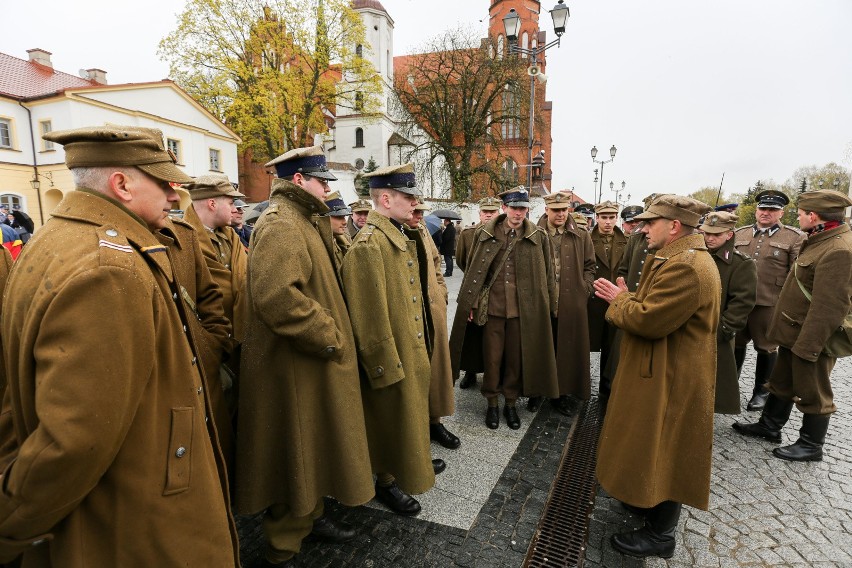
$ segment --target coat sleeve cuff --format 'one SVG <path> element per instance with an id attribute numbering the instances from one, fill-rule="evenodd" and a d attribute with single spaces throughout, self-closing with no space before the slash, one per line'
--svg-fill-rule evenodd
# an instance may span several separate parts
<path id="1" fill-rule="evenodd" d="M 54 539 L 52 534 L 47 533 L 38 536 L 26 539 L 13 539 L 5 537 L 0 537 L 0 565 L 4 565 L 12 561 L 27 550 L 35 546 L 38 546 L 45 542 Z"/>
<path id="2" fill-rule="evenodd" d="M 815 348 L 812 346 L 803 346 L 796 344 L 791 350 L 796 356 L 807 361 L 813 362 L 817 361 L 821 352 L 822 347 Z"/>
<path id="3" fill-rule="evenodd" d="M 359 359 L 373 389 L 384 388 L 402 380 L 404 376 L 403 366 L 398 354 L 393 338 L 388 338 L 359 351 Z"/>

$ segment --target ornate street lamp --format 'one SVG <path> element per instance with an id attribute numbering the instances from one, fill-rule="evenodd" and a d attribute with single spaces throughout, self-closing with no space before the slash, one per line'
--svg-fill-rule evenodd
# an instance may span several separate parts
<path id="1" fill-rule="evenodd" d="M 597 163 L 601 165 L 601 176 L 597 202 L 599 203 L 601 199 L 602 195 L 603 177 L 603 170 L 604 164 L 608 163 L 613 161 L 617 150 L 614 144 L 610 149 L 611 160 L 599 161 L 595 159 L 598 153 L 596 146 L 591 149 L 591 155 L 593 162 Z"/>

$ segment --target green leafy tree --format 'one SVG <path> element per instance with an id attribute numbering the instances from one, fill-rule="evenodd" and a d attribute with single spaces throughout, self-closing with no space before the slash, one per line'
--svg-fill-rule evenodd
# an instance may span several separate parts
<path id="1" fill-rule="evenodd" d="M 369 187 L 368 178 L 364 178 L 364 174 L 370 173 L 376 170 L 378 166 L 373 156 L 370 156 L 367 164 L 362 171 L 357 174 L 355 180 L 355 186 L 357 194 L 361 197 L 365 197 L 369 196 L 370 189 Z"/>
<path id="2" fill-rule="evenodd" d="M 688 195 L 692 198 L 702 202 L 712 207 L 723 204 L 728 202 L 724 193 L 720 193 L 720 189 L 717 187 L 706 186 Z"/>
<path id="3" fill-rule="evenodd" d="M 363 21 L 347 0 L 188 0 L 174 30 L 160 42 L 159 56 L 169 63 L 173 80 L 242 137 L 242 150 L 250 149 L 257 160 L 272 158 L 291 148 L 313 144 L 313 135 L 327 131 L 326 113 L 348 108 L 369 115 L 378 111 L 383 85 L 372 64 L 356 52 L 356 46 L 366 44 Z"/>

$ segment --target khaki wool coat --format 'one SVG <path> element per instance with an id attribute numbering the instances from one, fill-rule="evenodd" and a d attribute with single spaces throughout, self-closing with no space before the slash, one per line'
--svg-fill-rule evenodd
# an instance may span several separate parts
<path id="1" fill-rule="evenodd" d="M 418 229 L 406 229 L 404 233 L 386 217 L 374 211 L 369 211 L 366 224 L 356 237 L 343 262 L 342 275 L 362 373 L 362 396 L 373 472 L 393 474 L 400 488 L 407 493 L 421 494 L 434 485 L 429 428 L 429 393 L 431 377 L 430 358 L 433 334 L 431 312 L 423 298 L 428 298 L 428 273 L 434 269 Z"/>
<path id="2" fill-rule="evenodd" d="M 479 223 L 471 227 L 466 227 L 461 230 L 456 241 L 456 246 L 455 255 L 456 265 L 464 272 L 467 264 L 467 258 L 472 248 L 474 236 L 476 229 L 480 227 L 482 223 Z"/>
<path id="3" fill-rule="evenodd" d="M 333 260 L 332 237 L 327 218 L 323 220 L 326 233 L 321 235 L 311 216 L 328 210 L 324 203 L 295 184 L 282 179 L 274 179 L 269 206 L 260 217 L 253 232 L 249 256 L 247 286 L 247 323 L 242 355 L 236 469 L 236 511 L 252 515 L 274 504 L 288 505 L 293 516 L 308 516 L 324 496 L 331 496 L 346 506 L 355 506 L 368 502 L 374 494 L 364 423 L 355 347 L 348 313 Z"/>
<path id="4" fill-rule="evenodd" d="M 617 278 L 619 266 L 627 244 L 627 238 L 619 227 L 614 227 L 611 244 L 612 250 L 608 257 L 598 225 L 590 233 L 595 255 L 595 279 L 604 278 L 614 283 Z M 601 345 L 606 326 L 605 314 L 609 306 L 606 302 L 593 295 L 588 299 L 588 321 L 591 351 L 601 351 Z M 610 346 L 614 340 L 615 330 L 607 329 L 610 339 Z"/>
<path id="5" fill-rule="evenodd" d="M 739 414 L 741 410 L 739 383 L 739 377 L 734 354 L 734 336 L 745 328 L 749 316 L 755 304 L 757 280 L 757 271 L 755 262 L 734 248 L 734 239 L 732 238 L 716 251 L 711 253 L 720 275 L 721 285 L 721 311 L 717 334 L 717 365 L 716 388 L 714 412 L 726 414 Z"/>
<path id="6" fill-rule="evenodd" d="M 6 463 L 14 451 L 15 444 L 10 412 L 7 412 L 4 408 L 0 407 L 0 472 L 5 467 Z M 2 295 L 8 276 L 13 264 L 13 260 L 9 251 L 5 247 L 4 246 L 0 252 L 0 300 L 2 300 Z M 2 345 L 2 337 L 0 334 L 0 404 L 2 404 L 6 386 L 5 366 L 3 362 Z"/>
<path id="7" fill-rule="evenodd" d="M 421 223 L 419 229 L 431 263 L 428 275 L 428 284 L 429 304 L 434 330 L 434 344 L 430 360 L 431 374 L 429 397 L 429 419 L 453 415 L 455 411 L 454 384 L 449 349 L 449 337 L 447 315 L 448 291 L 441 269 L 441 256 L 425 226 Z"/>
<path id="8" fill-rule="evenodd" d="M 560 396 L 553 343 L 551 319 L 556 309 L 556 288 L 553 270 L 550 241 L 546 233 L 528 220 L 524 220 L 514 251 L 515 266 L 520 315 L 523 392 L 523 396 L 543 396 L 554 398 Z M 460 368 L 472 372 L 484 372 L 481 327 L 467 320 L 471 312 L 476 307 L 490 267 L 495 262 L 499 262 L 500 246 L 494 235 L 499 225 L 505 222 L 506 215 L 502 214 L 476 229 L 474 237 L 474 245 L 468 257 L 450 337 L 450 348 L 453 376 L 457 376 Z"/>
<path id="9" fill-rule="evenodd" d="M 205 421 L 211 410 L 194 348 L 185 331 L 191 315 L 178 294 L 168 252 L 142 220 L 116 202 L 94 192 L 78 189 L 61 200 L 53 215 L 26 246 L 7 284 L 2 317 L 2 334 L 10 404 L 17 445 L 16 459 L 2 471 L 0 498 L 0 564 L 23 551 L 22 567 L 165 566 L 233 567 L 239 565 L 237 535 L 229 509 L 225 467 L 211 422 Z"/>
<path id="10" fill-rule="evenodd" d="M 597 475 L 602 487 L 615 498 L 637 507 L 652 507 L 667 499 L 706 510 L 708 506 L 713 436 L 713 411 L 716 374 L 716 339 L 721 293 L 718 271 L 706 249 L 701 235 L 690 235 L 676 240 L 659 250 L 643 274 L 636 293 L 625 292 L 617 296 L 607 312 L 607 319 L 624 331 L 621 347 L 621 356 L 599 441 Z"/>
<path id="11" fill-rule="evenodd" d="M 560 259 L 560 272 L 557 284 L 558 294 L 558 314 L 556 322 L 556 364 L 560 395 L 572 395 L 582 400 L 588 400 L 591 395 L 589 332 L 587 313 L 588 301 L 593 293 L 593 285 L 595 274 L 594 250 L 589 232 L 577 226 L 573 218 L 568 216 L 559 249 Z M 539 220 L 538 226 L 550 234 L 546 215 Z M 552 249 L 555 256 L 557 250 L 555 244 Z"/>

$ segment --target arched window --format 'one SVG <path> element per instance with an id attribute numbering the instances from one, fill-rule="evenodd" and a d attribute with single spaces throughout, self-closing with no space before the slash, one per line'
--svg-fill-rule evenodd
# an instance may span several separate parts
<path id="1" fill-rule="evenodd" d="M 520 122 L 521 118 L 520 97 L 517 87 L 507 83 L 502 96 L 502 136 L 504 140 L 516 139 L 520 137 Z"/>
<path id="2" fill-rule="evenodd" d="M 363 129 L 359 127 L 360 128 L 356 128 L 355 133 L 355 147 L 363 147 L 364 145 L 364 136 Z"/>
<path id="3" fill-rule="evenodd" d="M 529 35 L 527 32 L 523 32 L 522 37 L 521 46 L 524 50 L 529 48 Z M 522 56 L 523 58 L 527 58 L 527 54 L 523 53 Z"/>
<path id="4" fill-rule="evenodd" d="M 502 34 L 499 34 L 497 40 L 497 57 L 498 59 L 502 59 L 504 54 L 504 39 Z"/>
<path id="5" fill-rule="evenodd" d="M 507 158 L 503 165 L 503 176 L 506 181 L 513 184 L 517 184 L 519 177 L 519 169 L 516 164 L 511 158 Z"/>
<path id="6" fill-rule="evenodd" d="M 361 44 L 357 44 L 355 52 L 356 52 L 356 56 L 361 57 L 363 57 L 363 47 Z"/>
<path id="7" fill-rule="evenodd" d="M 537 47 L 537 39 L 535 38 L 533 38 L 532 43 L 531 49 L 536 49 Z"/>

